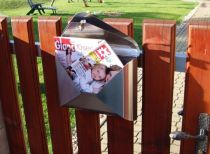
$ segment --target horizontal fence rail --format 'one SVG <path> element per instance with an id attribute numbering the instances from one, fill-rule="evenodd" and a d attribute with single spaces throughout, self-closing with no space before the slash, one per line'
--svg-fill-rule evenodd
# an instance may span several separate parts
<path id="1" fill-rule="evenodd" d="M 175 63 L 176 63 L 175 67 L 175 71 L 184 72 L 185 72 L 185 68 L 186 58 L 187 57 L 186 53 L 178 52 L 176 52 L 175 55 Z M 37 57 L 41 57 L 40 42 L 35 42 L 36 52 Z M 13 39 L 12 41 L 11 39 L 9 43 L 10 45 L 10 49 L 12 50 L 10 50 L 12 54 L 15 54 L 14 43 Z M 142 52 L 140 55 L 140 62 L 142 57 Z M 140 67 L 142 67 L 141 64 Z"/>

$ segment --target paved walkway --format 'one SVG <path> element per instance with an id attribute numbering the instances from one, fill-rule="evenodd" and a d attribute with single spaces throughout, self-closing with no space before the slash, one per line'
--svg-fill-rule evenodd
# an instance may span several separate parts
<path id="1" fill-rule="evenodd" d="M 176 42 L 176 52 L 183 53 L 185 53 L 187 48 L 186 49 L 187 45 L 187 28 L 189 21 L 208 20 L 210 21 L 210 0 L 200 0 L 199 3 L 199 5 L 186 16 L 181 24 L 177 26 L 177 30 L 176 35 L 177 35 Z"/>

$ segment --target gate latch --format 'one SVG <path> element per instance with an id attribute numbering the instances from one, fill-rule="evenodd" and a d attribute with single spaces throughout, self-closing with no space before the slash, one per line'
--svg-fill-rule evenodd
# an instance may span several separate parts
<path id="1" fill-rule="evenodd" d="M 171 136 L 169 137 L 175 140 L 180 140 L 191 139 L 195 139 L 196 141 L 196 145 L 195 149 L 196 151 L 195 153 L 197 154 L 202 153 L 200 154 L 205 153 L 207 152 L 208 138 L 208 134 L 210 123 L 210 116 L 206 113 L 201 113 L 199 116 L 199 128 L 198 135 L 192 135 L 188 133 L 179 131 L 172 132 L 169 136 Z"/>

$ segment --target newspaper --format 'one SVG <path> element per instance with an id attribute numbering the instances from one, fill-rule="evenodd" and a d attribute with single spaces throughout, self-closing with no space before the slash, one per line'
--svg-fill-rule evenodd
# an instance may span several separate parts
<path id="1" fill-rule="evenodd" d="M 119 58 L 117 56 L 112 49 L 105 40 L 99 39 L 78 38 L 72 37 L 55 37 L 55 49 L 56 57 L 67 72 L 69 76 L 75 84 L 80 90 L 81 92 L 94 93 L 98 93 L 103 87 L 106 84 L 122 69 L 123 65 Z"/>

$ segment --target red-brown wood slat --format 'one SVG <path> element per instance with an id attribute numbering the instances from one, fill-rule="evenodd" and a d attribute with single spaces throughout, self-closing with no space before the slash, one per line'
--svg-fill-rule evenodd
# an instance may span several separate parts
<path id="1" fill-rule="evenodd" d="M 19 108 L 18 101 L 16 85 L 15 81 L 14 72 L 11 56 L 11 52 L 9 46 L 9 39 L 8 34 L 7 21 L 5 17 L 0 17 L 0 68 L 1 72 L 0 79 L 0 94 L 1 100 L 4 119 L 4 120 L 6 127 L 7 135 L 9 144 L 10 152 L 12 154 L 26 154 L 26 150 L 25 145 L 23 132 L 22 125 Z"/>
<path id="2" fill-rule="evenodd" d="M 36 58 L 36 54 L 34 38 L 33 29 L 33 22 L 31 17 L 17 17 L 12 19 L 12 28 L 15 46 L 19 75 L 20 82 L 23 102 L 24 109 L 27 129 L 29 141 L 30 149 L 31 154 L 44 154 L 48 153 L 44 123 L 42 105 L 40 93 L 40 90 L 38 74 Z"/>
<path id="3" fill-rule="evenodd" d="M 173 90 L 174 68 L 175 40 L 175 21 L 159 20 L 144 20 L 143 25 L 143 93 L 142 98 L 143 102 L 142 129 L 142 153 L 147 154 L 155 154 L 159 153 L 164 154 L 168 154 L 170 151 L 170 140 L 169 136 L 171 128 L 172 105 L 173 97 Z"/>
<path id="4" fill-rule="evenodd" d="M 60 36 L 61 34 L 61 21 L 60 17 L 40 17 L 38 20 L 38 25 L 40 42 L 40 46 L 42 58 L 43 65 L 44 77 L 46 88 L 46 93 L 48 110 L 50 126 L 51 136 L 52 140 L 53 152 L 55 154 L 71 154 L 72 152 L 71 130 L 70 125 L 69 116 L 69 112 L 67 108 L 63 108 L 59 106 L 59 98 L 58 93 L 57 78 L 55 60 L 54 54 L 55 52 L 54 41 L 54 37 L 56 36 Z"/>
<path id="5" fill-rule="evenodd" d="M 128 121 L 123 119 L 119 117 L 112 116 L 108 116 L 107 118 L 108 140 L 108 150 L 109 154 L 116 154 L 120 153 L 133 154 L 133 133 L 134 135 L 133 126 L 133 122 Z M 108 24 L 119 30 L 129 36 L 133 37 L 133 21 L 132 19 L 128 19 L 110 18 L 105 18 L 104 21 Z M 137 88 L 135 93 L 134 91 L 134 94 L 136 94 L 136 96 L 134 96 L 134 101 L 135 99 L 137 103 Z M 133 74 L 136 76 L 136 81 L 137 79 L 137 72 Z"/>
<path id="6" fill-rule="evenodd" d="M 133 38 L 134 36 L 133 23 L 133 19 L 123 18 L 104 18 L 104 20 L 103 21 L 115 28 L 127 35 L 128 35 Z"/>
<path id="7" fill-rule="evenodd" d="M 81 154 L 85 153 L 86 154 L 99 154 L 101 153 L 100 134 L 100 129 L 99 114 L 95 112 L 85 111 L 87 110 L 81 110 L 75 109 L 76 123 L 77 130 L 78 148 L 78 152 Z M 69 17 L 68 21 L 70 21 L 72 18 L 73 17 Z"/>
<path id="8" fill-rule="evenodd" d="M 184 131 L 193 135 L 198 135 L 198 119 L 200 113 L 206 113 L 210 114 L 210 89 L 209 91 L 210 83 L 210 43 L 209 45 L 210 39 L 210 22 L 194 22 L 189 25 L 188 47 L 187 54 L 188 54 L 187 63 L 186 79 L 185 86 L 184 108 L 183 127 L 183 131 Z M 194 153 L 196 140 L 185 140 L 181 142 L 181 154 Z M 210 142 L 208 142 L 208 148 L 210 148 Z M 208 150 L 207 154 L 210 154 L 210 150 Z"/>
<path id="9" fill-rule="evenodd" d="M 100 126 L 99 117 L 98 113 L 96 113 L 88 111 L 76 110 L 76 122 L 77 130 L 78 146 L 78 150 L 79 154 L 99 154 L 101 153 L 100 134 Z"/>

